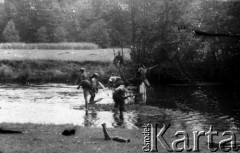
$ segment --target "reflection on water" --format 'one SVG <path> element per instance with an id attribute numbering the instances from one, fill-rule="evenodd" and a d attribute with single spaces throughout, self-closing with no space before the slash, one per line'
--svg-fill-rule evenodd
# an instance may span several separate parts
<path id="1" fill-rule="evenodd" d="M 166 120 L 169 120 L 173 127 L 177 129 L 179 128 L 183 129 L 196 130 L 208 130 L 211 124 L 214 128 L 214 129 L 220 132 L 222 131 L 231 130 L 235 132 L 239 132 L 240 126 L 240 94 L 239 90 L 221 86 L 220 85 L 196 86 L 182 86 L 164 86 L 160 87 L 154 92 L 148 93 L 149 99 L 148 103 L 152 105 L 166 109 Z"/>
<path id="2" fill-rule="evenodd" d="M 45 85 L 26 86 L 10 85 L 1 85 L 0 88 L 0 122 L 15 123 L 24 123 L 57 124 L 71 124 L 89 127 L 101 127 L 101 123 L 106 123 L 108 127 L 112 127 L 133 128 L 137 128 L 133 123 L 132 119 L 136 117 L 136 113 L 130 112 L 124 114 L 119 117 L 116 113 L 109 111 L 101 111 L 91 110 L 87 111 L 83 110 L 77 110 L 73 108 L 79 107 L 85 103 L 84 100 L 82 90 L 77 90 L 75 86 L 66 85 L 62 84 L 47 84 Z M 112 90 L 105 90 L 107 91 L 100 90 L 95 99 L 102 99 L 98 104 L 108 104 L 113 102 L 111 95 Z"/>
<path id="3" fill-rule="evenodd" d="M 85 111 L 77 108 L 84 105 L 84 100 L 82 90 L 77 90 L 75 86 L 60 84 L 49 84 L 29 86 L 20 86 L 12 84 L 13 85 L 0 85 L 0 122 L 15 123 L 29 123 L 52 124 L 71 124 L 89 127 L 101 127 L 101 123 L 106 123 L 108 128 L 125 128 L 129 129 L 142 127 L 145 123 L 157 123 L 160 125 L 170 123 L 172 128 L 178 129 L 199 130 L 208 130 L 210 125 L 213 125 L 214 129 L 220 131 L 232 130 L 238 133 L 240 126 L 240 104 L 239 91 L 219 86 L 203 86 L 199 87 L 195 86 L 164 86 L 160 87 L 154 91 L 148 92 L 148 100 L 147 104 L 162 108 L 165 110 L 165 114 L 153 116 L 154 115 L 139 114 L 134 111 L 124 112 L 122 115 L 113 111 L 91 110 Z M 100 90 L 95 99 L 103 99 L 96 104 L 109 104 L 113 103 L 111 90 Z"/>

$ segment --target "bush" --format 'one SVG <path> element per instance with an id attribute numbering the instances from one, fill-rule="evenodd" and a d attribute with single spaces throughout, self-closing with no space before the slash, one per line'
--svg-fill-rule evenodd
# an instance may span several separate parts
<path id="1" fill-rule="evenodd" d="M 4 30 L 3 29 L 3 33 L 2 36 L 3 34 L 3 39 L 7 42 L 19 42 L 20 40 L 19 34 L 15 27 L 15 25 L 13 21 L 11 19 L 7 24 Z"/>
<path id="2" fill-rule="evenodd" d="M 66 36 L 67 34 L 66 29 L 64 29 L 64 28 L 60 26 L 58 27 L 54 30 L 53 37 L 53 41 L 56 42 L 66 42 Z"/>
<path id="3" fill-rule="evenodd" d="M 6 65 L 2 64 L 1 63 L 0 70 L 0 76 L 2 77 L 13 78 L 14 76 L 14 74 L 12 68 Z"/>
<path id="4" fill-rule="evenodd" d="M 38 28 L 37 34 L 37 38 L 38 42 L 45 43 L 49 42 L 47 32 L 47 30 L 45 26 L 43 28 L 42 26 L 39 30 Z"/>

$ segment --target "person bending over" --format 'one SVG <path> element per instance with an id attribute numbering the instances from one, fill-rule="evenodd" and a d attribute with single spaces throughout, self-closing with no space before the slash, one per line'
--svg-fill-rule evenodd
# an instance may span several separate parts
<path id="1" fill-rule="evenodd" d="M 125 100 L 129 97 L 133 96 L 134 95 L 126 96 L 127 91 L 128 92 L 129 92 L 127 88 L 129 84 L 127 83 L 123 84 L 122 84 L 117 87 L 113 92 L 113 96 L 112 96 L 115 103 L 114 107 L 115 111 L 118 107 L 119 108 L 120 114 L 125 110 Z"/>

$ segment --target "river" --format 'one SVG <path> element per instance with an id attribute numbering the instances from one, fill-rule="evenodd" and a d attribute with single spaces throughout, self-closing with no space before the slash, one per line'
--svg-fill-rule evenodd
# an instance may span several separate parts
<path id="1" fill-rule="evenodd" d="M 154 90 L 148 91 L 148 99 L 147 104 L 161 108 L 164 110 L 164 115 L 152 116 L 144 116 L 140 115 L 135 111 L 126 111 L 122 119 L 114 111 L 101 109 L 101 110 L 90 109 L 86 112 L 84 109 L 84 102 L 82 90 L 76 90 L 77 86 L 62 84 L 49 84 L 25 86 L 14 84 L 0 84 L 0 123 L 23 123 L 46 124 L 71 124 L 88 127 L 101 127 L 101 124 L 105 122 L 109 128 L 125 128 L 129 129 L 140 128 L 147 123 L 169 124 L 176 129 L 207 130 L 211 124 L 216 130 L 221 131 L 231 130 L 235 132 L 238 132 L 240 128 L 240 102 L 239 91 L 234 89 L 224 87 L 220 85 L 201 85 L 197 86 L 185 85 L 176 85 L 160 86 Z M 95 99 L 102 99 L 96 104 L 113 104 L 111 90 L 100 90 Z"/>
<path id="2" fill-rule="evenodd" d="M 150 105 L 156 106 L 162 108 L 166 109 L 166 116 L 165 121 L 162 121 L 162 123 L 166 122 L 170 123 L 173 127 L 177 128 L 195 130 L 203 130 L 208 131 L 211 125 L 212 127 L 219 132 L 230 130 L 239 133 L 240 125 L 240 91 L 234 88 L 221 85 L 205 84 L 199 85 L 173 85 L 161 86 L 156 89 L 155 92 L 150 92 L 148 95 L 149 99 L 148 101 Z"/>

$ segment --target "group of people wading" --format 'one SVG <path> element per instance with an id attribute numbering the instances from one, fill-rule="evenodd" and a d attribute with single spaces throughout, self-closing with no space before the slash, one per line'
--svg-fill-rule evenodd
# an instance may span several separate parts
<path id="1" fill-rule="evenodd" d="M 122 73 L 121 75 L 120 73 L 121 77 L 117 76 L 114 76 L 110 77 L 109 81 L 109 85 L 112 87 L 113 91 L 112 97 L 115 104 L 114 107 L 115 110 L 119 109 L 120 113 L 121 113 L 125 110 L 124 106 L 125 104 L 125 100 L 129 97 L 135 96 L 135 103 L 138 96 L 138 101 L 145 103 L 147 98 L 146 93 L 146 87 L 149 87 L 150 85 L 146 77 L 147 69 L 142 65 L 138 65 L 138 67 L 134 76 L 132 79 L 127 80 L 123 78 Z M 94 73 L 90 78 L 87 75 L 85 68 L 81 68 L 80 71 L 80 76 L 77 82 L 79 84 L 78 89 L 82 86 L 85 102 L 85 109 L 88 110 L 88 103 L 95 103 L 94 99 L 99 87 L 106 89 L 104 85 L 100 82 L 98 81 L 99 75 L 98 73 Z M 114 63 L 117 68 L 121 73 L 120 69 L 124 69 L 123 64 L 123 58 L 120 53 L 119 51 L 118 54 L 114 59 Z M 129 85 L 134 86 L 135 86 L 135 90 L 134 94 L 130 94 L 128 93 L 133 93 L 133 91 L 129 89 Z M 88 102 L 88 97 L 90 94 L 90 98 Z"/>

